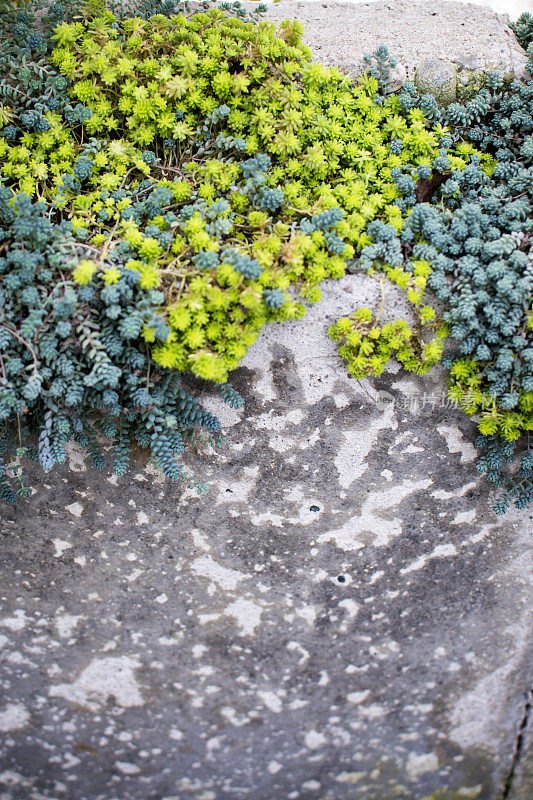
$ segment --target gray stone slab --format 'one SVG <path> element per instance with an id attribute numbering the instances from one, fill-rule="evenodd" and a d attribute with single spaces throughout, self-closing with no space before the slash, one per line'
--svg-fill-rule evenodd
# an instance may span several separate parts
<path id="1" fill-rule="evenodd" d="M 527 58 L 508 25 L 508 17 L 481 6 L 437 0 L 389 0 L 369 3 L 304 2 L 284 0 L 278 3 L 268 3 L 267 19 L 277 24 L 285 19 L 297 19 L 304 24 L 304 42 L 309 45 L 317 61 L 336 66 L 343 71 L 358 73 L 363 69 L 362 57 L 383 43 L 401 63 L 413 71 L 422 61 L 432 58 L 445 59 L 470 70 L 485 69 L 499 69 L 508 74 L 523 75 Z M 254 3 L 244 3 L 245 6 L 253 7 Z"/>
<path id="2" fill-rule="evenodd" d="M 132 474 L 121 480 L 88 468 L 75 448 L 70 451 L 71 472 L 61 469 L 39 480 L 32 498 L 15 509 L 1 508 L 2 560 L 0 747 L 1 800 L 416 800 L 427 797 L 499 799 L 512 762 L 525 691 L 531 679 L 530 631 L 527 619 L 530 572 L 531 511 L 499 518 L 489 511 L 487 487 L 475 473 L 471 422 L 443 402 L 444 382 L 438 371 L 424 379 L 393 371 L 372 382 L 350 380 L 326 332 L 329 322 L 356 306 L 378 303 L 379 289 L 370 278 L 352 275 L 326 286 L 323 300 L 302 323 L 270 326 L 247 355 L 234 380 L 247 399 L 246 411 L 232 411 L 206 397 L 210 407 L 221 412 L 227 439 L 224 449 L 188 455 L 188 467 L 211 484 L 209 494 L 199 496 L 166 483 L 151 467 L 138 462 Z M 391 289 L 387 306 L 401 310 L 401 298 Z"/>
<path id="3" fill-rule="evenodd" d="M 461 413 L 445 406 L 445 383 L 438 369 L 424 380 L 392 370 L 374 382 L 350 380 L 326 332 L 328 323 L 357 306 L 378 304 L 378 287 L 368 279 L 352 275 L 325 287 L 323 300 L 304 322 L 265 329 L 234 378 L 247 400 L 246 411 L 233 412 L 206 397 L 211 408 L 221 414 L 227 441 L 224 449 L 187 455 L 188 467 L 212 486 L 207 496 L 170 485 L 141 460 L 123 481 L 91 470 L 75 447 L 69 452 L 70 468 L 39 477 L 33 497 L 15 509 L 0 508 L 3 560 L 0 619 L 0 800 L 409 800 L 500 799 L 512 768 L 511 800 L 530 797 L 525 747 L 516 762 L 517 739 L 531 673 L 531 639 L 529 623 L 531 512 L 496 518 L 489 510 L 489 490 L 474 470 L 473 426 Z M 352 69 L 364 54 L 383 41 L 411 67 L 430 56 L 518 58 L 508 32 L 489 10 L 438 3 L 417 3 L 415 23 L 403 1 L 360 6 L 289 4 L 299 18 L 307 14 L 306 36 L 318 58 Z M 403 298 L 391 288 L 388 307 L 405 314 Z M 291 16 L 281 4 L 270 9 L 271 18 Z"/>

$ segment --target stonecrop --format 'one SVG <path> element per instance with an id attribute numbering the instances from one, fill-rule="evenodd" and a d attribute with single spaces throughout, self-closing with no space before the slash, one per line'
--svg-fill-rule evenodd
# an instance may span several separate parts
<path id="1" fill-rule="evenodd" d="M 453 103 L 446 109 L 437 108 L 433 97 L 419 96 L 413 84 L 406 83 L 398 98 L 405 111 L 419 109 L 432 118 L 436 126 L 447 125 L 445 143 L 431 169 L 409 167 L 397 175 L 397 183 L 412 192 L 411 209 L 400 233 L 373 221 L 367 228 L 374 242 L 363 249 L 357 265 L 364 270 L 379 270 L 407 291 L 408 298 L 420 308 L 417 337 L 405 326 L 387 324 L 381 329 L 359 311 L 350 319 L 343 319 L 331 326 L 331 335 L 342 343 L 340 351 L 354 375 L 379 374 L 392 353 L 408 368 L 422 374 L 441 356 L 445 336 L 451 345 L 442 362 L 450 368 L 449 397 L 468 415 L 475 418 L 480 433 L 475 442 L 482 452 L 477 467 L 501 492 L 494 507 L 498 514 L 507 510 L 511 502 L 520 509 L 533 500 L 533 455 L 529 433 L 533 428 L 533 81 L 513 81 L 506 87 L 500 75 L 487 74 L 481 92 L 463 104 Z M 375 72 L 382 77 L 381 92 L 386 91 L 389 57 L 385 49 L 376 55 Z M 426 287 L 437 297 L 443 310 L 438 321 L 429 306 L 419 307 Z M 458 169 L 449 150 L 469 159 L 469 164 Z M 436 338 L 428 341 L 428 332 L 436 331 Z M 413 341 L 418 362 L 412 361 Z"/>
<path id="2" fill-rule="evenodd" d="M 69 94 L 84 119 L 80 124 L 87 142 L 52 111 L 46 115 L 48 131 L 24 134 L 13 145 L 5 141 L 3 174 L 22 190 L 45 197 L 55 209 L 68 211 L 80 235 L 103 237 L 110 230 L 129 245 L 132 263 L 166 292 L 166 315 L 173 332 L 166 343 L 154 348 L 154 359 L 166 367 L 189 369 L 204 378 L 220 382 L 237 365 L 265 321 L 300 317 L 305 309 L 286 294 L 290 285 L 297 283 L 302 297 L 313 302 L 320 298 L 319 283 L 326 277 L 342 277 L 347 259 L 370 242 L 367 224 L 378 218 L 398 232 L 413 200 L 412 183 L 401 172 L 411 163 L 430 169 L 446 136 L 446 128 L 430 129 L 421 110 L 405 112 L 397 97 L 379 98 L 377 79 L 367 75 L 356 85 L 346 76 L 310 61 L 310 51 L 300 43 L 301 24 L 283 23 L 278 33 L 270 22 L 246 23 L 217 11 L 186 16 L 119 19 L 110 12 L 55 28 L 51 62 L 69 82 Z M 143 183 L 166 189 L 167 197 L 150 215 L 130 206 L 130 193 Z M 450 154 L 457 170 L 469 160 L 457 154 Z"/>
<path id="3" fill-rule="evenodd" d="M 133 442 L 148 450 L 167 477 L 204 488 L 183 474 L 174 457 L 181 454 L 196 427 L 205 428 L 211 436 L 220 430 L 220 423 L 184 389 L 178 371 L 160 370 L 151 357 L 144 339 L 165 340 L 169 330 L 158 309 L 164 297 L 158 289 L 142 287 L 139 271 L 123 267 L 119 254 L 107 253 L 95 246 L 82 246 L 76 239 L 71 221 L 51 222 L 45 202 L 32 202 L 26 194 L 13 195 L 10 189 L 0 186 L 0 457 L 14 452 L 38 460 L 46 471 L 66 461 L 66 444 L 72 439 L 87 449 L 96 467 L 104 466 L 104 457 L 97 439 L 97 432 L 110 440 L 114 471 L 121 475 L 127 471 Z M 26 490 L 19 471 L 0 460 L 0 496 L 9 503 Z M 243 401 L 226 383 L 219 388 L 224 399 L 236 407 Z"/>
<path id="4" fill-rule="evenodd" d="M 226 381 L 266 322 L 303 317 L 306 302 L 317 302 L 323 279 L 343 277 L 346 267 L 380 273 L 404 289 L 417 317 L 413 326 L 363 309 L 330 328 L 353 375 L 380 374 L 392 356 L 420 375 L 440 359 L 447 334 L 461 344 L 452 366 L 452 394 L 468 413 L 479 413 L 481 398 L 473 405 L 472 385 L 493 404 L 481 414 L 480 432 L 515 440 L 527 427 L 530 393 L 523 297 L 532 295 L 525 261 L 530 239 L 524 221 L 530 209 L 531 140 L 524 136 L 531 122 L 531 92 L 524 84 L 505 91 L 495 77 L 468 104 L 439 109 L 431 95 L 419 96 L 409 81 L 398 95 L 388 91 L 392 59 L 384 47 L 368 58 L 368 72 L 357 80 L 312 61 L 298 22 L 283 22 L 279 28 L 261 19 L 262 5 L 251 15 L 235 3 L 190 10 L 187 4 L 147 0 L 131 10 L 75 0 L 46 7 L 0 0 L 3 75 L 0 81 L 1 272 L 6 276 L 0 302 L 0 416 L 4 451 L 35 454 L 45 469 L 64 460 L 67 440 L 84 441 L 99 464 L 94 427 L 112 438 L 117 473 L 127 469 L 130 440 L 150 449 L 154 460 L 170 478 L 182 474 L 176 460 L 195 425 L 216 433 L 219 425 L 182 387 L 181 376 L 187 372 L 215 384 L 226 401 L 238 406 L 243 400 Z M 5 497 L 25 490 L 6 457 L 0 464 L 0 484 Z M 448 308 L 442 317 L 427 300 L 432 288 Z M 513 270 L 513 277 L 499 275 L 494 258 Z M 520 142 L 520 153 L 508 146 L 507 137 Z M 30 220 L 37 234 L 26 237 Z M 519 30 L 528 37 L 527 19 Z M 489 344 L 490 329 L 499 333 Z"/>

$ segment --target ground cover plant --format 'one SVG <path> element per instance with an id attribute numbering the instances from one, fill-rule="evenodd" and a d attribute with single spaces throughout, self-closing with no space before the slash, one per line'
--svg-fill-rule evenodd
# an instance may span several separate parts
<path id="1" fill-rule="evenodd" d="M 528 12 L 524 12 L 515 23 L 511 23 L 510 26 L 513 30 L 519 43 L 528 54 L 528 64 L 530 72 L 532 72 L 533 62 L 533 14 Z"/>
<path id="2" fill-rule="evenodd" d="M 522 509 L 533 499 L 533 451 L 529 437 L 533 426 L 533 81 L 513 81 L 506 87 L 500 75 L 489 74 L 482 90 L 465 104 L 453 103 L 446 109 L 438 109 L 432 96 L 419 97 L 413 84 L 407 82 L 398 98 L 404 109 L 420 108 L 437 124 L 447 126 L 446 144 L 464 155 L 470 153 L 470 163 L 457 171 L 444 148 L 433 162 L 431 172 L 418 175 L 411 211 L 398 237 L 383 228 L 375 228 L 376 243 L 362 249 L 361 267 L 375 266 L 376 254 L 386 275 L 407 288 L 420 271 L 421 259 L 428 286 L 446 307 L 442 317 L 451 346 L 442 361 L 450 370 L 450 397 L 467 414 L 476 419 L 479 435 L 475 442 L 481 453 L 476 468 L 501 490 L 493 510 L 503 514 L 511 503 Z M 372 334 L 370 311 L 364 309 L 332 326 L 331 336 L 342 341 L 341 353 L 356 376 L 369 372 L 360 352 L 366 347 L 366 357 L 373 352 L 366 338 Z M 413 365 L 402 348 L 406 332 L 405 323 L 387 323 L 385 345 L 374 345 L 374 350 L 382 359 L 380 371 L 395 348 L 404 366 L 422 373 L 427 365 Z M 377 55 L 374 70 L 384 75 L 384 90 L 390 65 L 387 52 Z M 526 14 L 516 23 L 524 45 L 531 34 L 531 16 Z M 403 253 L 402 268 L 392 269 L 388 252 Z M 413 166 L 398 177 L 398 182 L 417 179 Z M 492 164 L 483 164 L 483 154 L 492 154 Z"/>
<path id="3" fill-rule="evenodd" d="M 183 5 L 146 4 L 128 12 L 96 4 L 16 5 L 0 2 L 2 57 L 0 91 L 0 446 L 0 490 L 7 501 L 26 491 L 16 456 L 36 457 L 45 470 L 65 460 L 65 445 L 72 438 L 87 447 L 97 466 L 104 464 L 97 433 L 110 439 L 115 472 L 127 471 L 132 442 L 146 449 L 170 479 L 184 479 L 177 457 L 202 428 L 212 437 L 221 427 L 187 390 L 187 374 L 210 382 L 234 406 L 243 400 L 226 381 L 266 322 L 303 317 L 306 301 L 319 301 L 321 280 L 341 277 L 355 257 L 362 269 L 381 272 L 406 290 L 418 323 L 381 322 L 365 309 L 331 328 L 354 375 L 379 374 L 393 354 L 407 368 L 422 374 L 441 358 L 448 333 L 461 349 L 450 361 L 454 396 L 467 413 L 480 414 L 480 430 L 488 453 L 479 463 L 497 483 L 510 480 L 501 473 L 531 421 L 528 311 L 530 300 L 527 216 L 531 217 L 531 87 L 518 83 L 506 91 L 494 76 L 476 99 L 441 112 L 430 95 L 420 98 L 410 83 L 398 95 L 388 93 L 389 54 L 380 48 L 359 81 L 312 62 L 298 22 L 285 22 L 279 30 L 231 3 L 193 13 Z M 505 495 L 523 505 L 531 492 L 526 455 L 520 479 Z M 429 287 L 450 307 L 442 319 L 427 299 Z"/>

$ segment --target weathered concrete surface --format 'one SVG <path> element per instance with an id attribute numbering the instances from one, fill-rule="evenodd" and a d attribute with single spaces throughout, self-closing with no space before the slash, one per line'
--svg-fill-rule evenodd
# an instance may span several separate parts
<path id="1" fill-rule="evenodd" d="M 507 24 L 508 18 L 484 7 L 438 0 L 387 0 L 363 4 L 328 2 L 295 2 L 290 0 L 269 4 L 265 18 L 276 23 L 286 19 L 297 19 L 305 25 L 303 41 L 309 45 L 316 59 L 350 73 L 359 73 L 363 67 L 362 57 L 383 43 L 395 57 L 412 72 L 423 60 L 437 58 L 449 61 L 461 68 L 465 78 L 465 71 L 499 69 L 505 74 L 523 75 L 527 58 Z M 245 6 L 253 7 L 254 3 L 244 3 Z"/>
<path id="2" fill-rule="evenodd" d="M 524 698 L 524 711 L 516 742 L 515 761 L 515 767 L 510 774 L 508 800 L 530 800 L 533 783 L 533 686 Z"/>
<path id="3" fill-rule="evenodd" d="M 475 474 L 470 422 L 443 402 L 445 386 L 438 372 L 422 380 L 393 371 L 373 382 L 349 380 L 326 331 L 328 323 L 357 306 L 378 303 L 377 285 L 357 275 L 327 286 L 324 299 L 302 323 L 265 330 L 234 378 L 247 400 L 247 410 L 235 413 L 206 400 L 222 416 L 227 436 L 226 448 L 187 456 L 190 469 L 212 484 L 208 496 L 170 486 L 141 461 L 123 481 L 87 468 L 76 449 L 69 454 L 73 472 L 59 470 L 38 482 L 34 495 L 15 509 L 1 508 L 2 561 L 0 633 L 0 800 L 405 800 L 473 798 L 500 800 L 529 800 L 532 790 L 529 728 L 523 726 L 525 693 L 531 682 L 530 578 L 532 514 L 524 511 L 500 520 L 489 512 L 487 487 Z M 418 4 L 416 26 L 400 1 L 376 6 L 321 6 L 295 3 L 270 7 L 271 19 L 307 15 L 306 38 L 322 60 L 350 69 L 382 41 L 411 67 L 429 56 L 463 61 L 489 53 L 520 66 L 523 58 L 502 22 L 486 10 L 431 3 Z"/>
<path id="4" fill-rule="evenodd" d="M 247 399 L 247 411 L 222 410 L 227 439 L 225 449 L 188 457 L 189 466 L 212 485 L 207 496 L 177 489 L 140 464 L 122 481 L 87 468 L 75 450 L 71 454 L 72 473 L 60 470 L 41 480 L 29 501 L 1 512 L 3 574 L 1 596 L 0 798 L 6 800 L 420 800 L 442 789 L 435 797 L 499 800 L 511 767 L 530 674 L 530 632 L 527 619 L 530 570 L 531 512 L 497 518 L 488 510 L 486 485 L 475 476 L 470 421 L 442 403 L 443 382 L 438 373 L 423 380 L 394 371 L 373 382 L 349 380 L 325 329 L 332 320 L 358 306 L 377 303 L 380 291 L 371 280 L 352 275 L 325 287 L 325 298 L 303 322 L 265 330 L 234 377 Z"/>

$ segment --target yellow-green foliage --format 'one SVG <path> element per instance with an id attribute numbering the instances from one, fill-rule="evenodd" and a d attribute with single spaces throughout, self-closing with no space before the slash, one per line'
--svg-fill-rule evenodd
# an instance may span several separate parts
<path id="1" fill-rule="evenodd" d="M 329 332 L 332 338 L 340 343 L 339 352 L 342 358 L 347 361 L 349 371 L 356 378 L 362 378 L 370 374 L 377 376 L 381 374 L 393 356 L 408 370 L 421 375 L 427 373 L 440 359 L 447 330 L 445 325 L 438 326 L 428 319 L 425 326 L 437 334 L 429 341 L 423 341 L 420 330 L 413 331 L 404 319 L 379 325 L 379 317 L 374 318 L 369 308 L 358 309 L 351 317 L 342 317 L 330 327 Z M 433 318 L 434 310 L 428 306 L 425 316 Z"/>
<path id="2" fill-rule="evenodd" d="M 449 389 L 449 397 L 470 417 L 476 416 L 478 428 L 481 434 L 488 436 L 498 434 L 507 441 L 516 441 L 524 431 L 533 431 L 533 392 L 521 392 L 517 406 L 514 410 L 505 410 L 501 409 L 498 399 L 489 393 L 483 365 L 470 358 L 464 358 L 453 363 L 450 370 Z"/>
<path id="3" fill-rule="evenodd" d="M 75 277 L 81 284 L 90 282 L 107 250 L 125 241 L 134 252 L 126 266 L 140 271 L 142 288 L 162 288 L 166 294 L 166 317 L 173 331 L 166 343 L 153 349 L 156 362 L 220 382 L 237 365 L 265 322 L 302 316 L 305 308 L 286 293 L 296 283 L 303 298 L 313 303 L 321 297 L 318 285 L 325 277 L 342 277 L 346 261 L 371 241 L 363 230 L 376 217 L 400 231 L 403 223 L 402 210 L 392 201 L 401 196 L 389 170 L 433 162 L 446 127 L 431 127 L 420 108 L 403 114 L 396 95 L 375 103 L 379 83 L 366 75 L 355 85 L 337 70 L 310 62 L 310 50 L 301 43 L 302 25 L 285 21 L 277 32 L 271 23 L 248 24 L 215 10 L 202 15 L 119 20 L 110 12 L 56 28 L 51 61 L 70 82 L 71 101 L 90 108 L 92 116 L 76 126 L 65 126 L 59 113 L 46 112 L 49 130 L 23 134 L 15 144 L 0 138 L 0 174 L 13 188 L 52 202 L 98 252 L 91 263 L 77 267 Z M 244 158 L 266 152 L 272 159 L 265 186 L 282 188 L 284 201 L 274 212 L 251 205 L 237 162 L 212 148 L 219 134 L 223 142 L 236 143 Z M 160 212 L 148 225 L 171 233 L 166 246 L 124 213 L 145 178 L 173 193 L 163 212 L 175 212 L 178 221 L 169 224 Z M 424 366 L 435 360 L 440 344 L 418 345 L 407 358 L 411 333 L 399 349 L 393 343 L 401 333 L 384 326 L 380 335 L 381 349 L 366 364 L 373 370 L 389 350 L 403 354 L 405 366 L 414 367 L 415 352 Z M 262 273 L 253 279 L 240 274 L 224 259 L 213 269 L 202 269 L 195 256 L 229 246 L 260 264 Z M 179 214 L 184 206 L 205 200 L 205 212 L 223 197 L 230 203 L 224 236 L 209 231 L 204 212 L 185 219 Z M 427 274 L 406 275 L 401 268 L 384 267 L 390 278 L 406 288 L 410 301 L 419 306 Z M 343 209 L 344 217 L 331 228 L 337 244 L 328 243 L 327 232 L 303 228 L 301 222 L 334 207 Z M 202 139 L 202 125 L 223 106 L 226 112 Z M 470 156 L 457 152 L 450 156 L 451 168 L 460 170 Z M 265 290 L 284 292 L 284 304 L 267 304 Z M 81 178 L 82 188 L 64 178 L 73 174 Z M 402 142 L 401 151 L 389 148 L 391 141 Z M 80 157 L 91 160 L 86 175 Z M 109 195 L 128 189 L 122 200 Z M 104 277 L 111 284 L 118 274 Z"/>
<path id="4" fill-rule="evenodd" d="M 349 317 L 343 317 L 329 327 L 329 335 L 340 344 L 339 353 L 347 363 L 350 373 L 358 379 L 370 375 L 379 376 L 390 360 L 395 357 L 406 370 L 415 372 L 420 375 L 426 374 L 442 357 L 444 340 L 448 334 L 448 326 L 438 321 L 435 309 L 430 305 L 421 305 L 431 269 L 426 260 L 409 261 L 410 272 L 403 266 L 392 267 L 387 264 L 379 264 L 378 269 L 391 281 L 405 291 L 408 300 L 416 310 L 416 322 L 413 329 L 405 320 L 390 321 L 380 326 L 379 322 L 384 303 L 384 296 L 379 310 L 375 318 L 369 308 L 359 309 Z M 370 274 L 376 272 L 371 268 Z"/>
<path id="5" fill-rule="evenodd" d="M 431 306 L 426 306 L 422 309 L 420 308 L 425 290 L 427 285 L 427 278 L 431 272 L 431 268 L 428 262 L 423 259 L 409 262 L 410 272 L 406 270 L 405 266 L 392 267 L 387 264 L 380 266 L 380 270 L 384 273 L 391 282 L 399 286 L 406 294 L 408 300 L 411 304 L 420 309 L 423 323 L 432 322 L 435 318 L 435 311 Z"/>

